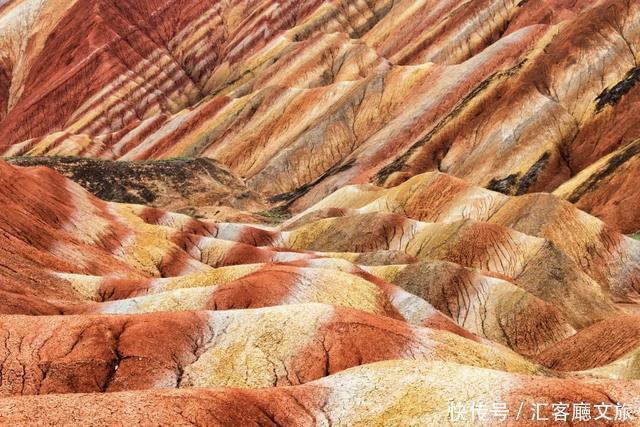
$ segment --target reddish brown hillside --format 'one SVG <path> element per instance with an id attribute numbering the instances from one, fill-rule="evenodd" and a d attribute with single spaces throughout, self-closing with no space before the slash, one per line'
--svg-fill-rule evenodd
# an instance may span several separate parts
<path id="1" fill-rule="evenodd" d="M 222 162 L 258 192 L 300 210 L 348 183 L 370 182 L 390 186 L 424 171 L 439 170 L 509 195 L 554 190 L 567 183 L 558 193 L 627 233 L 640 229 L 637 217 L 622 200 L 638 200 L 634 188 L 624 183 L 636 170 L 632 145 L 639 137 L 633 117 L 638 75 L 636 64 L 638 4 L 624 0 L 530 2 L 477 0 L 465 3 L 443 0 L 400 1 L 378 0 L 197 2 L 192 0 L 140 2 L 93 0 L 24 0 L 4 7 L 0 28 L 6 45 L 0 63 L 0 135 L 6 155 L 76 155 L 114 159 L 159 159 L 180 156 L 208 156 Z"/>

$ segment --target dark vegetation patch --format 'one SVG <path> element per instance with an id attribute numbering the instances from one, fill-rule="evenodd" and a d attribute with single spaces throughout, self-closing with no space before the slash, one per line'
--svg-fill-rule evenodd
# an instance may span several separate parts
<path id="1" fill-rule="evenodd" d="M 499 179 L 493 178 L 487 186 L 486 188 L 490 190 L 499 192 L 508 195 L 519 195 L 526 194 L 529 189 L 536 181 L 540 173 L 548 162 L 550 156 L 550 152 L 545 152 L 531 167 L 520 179 L 520 174 L 512 174 L 504 178 Z"/>
<path id="2" fill-rule="evenodd" d="M 540 173 L 546 165 L 550 157 L 550 152 L 545 152 L 524 175 L 518 184 L 516 195 L 526 194 L 531 185 L 535 183 Z"/>
<path id="3" fill-rule="evenodd" d="M 292 218 L 292 214 L 288 211 L 286 207 L 281 206 L 268 210 L 257 213 L 267 222 L 278 224 L 283 222 L 288 219 Z"/>
<path id="4" fill-rule="evenodd" d="M 635 67 L 629 71 L 624 79 L 611 88 L 606 88 L 596 99 L 597 102 L 596 107 L 596 112 L 599 112 L 603 110 L 605 106 L 610 105 L 612 106 L 618 103 L 621 98 L 631 90 L 640 79 L 640 67 Z"/>
<path id="5" fill-rule="evenodd" d="M 611 158 L 604 167 L 590 177 L 574 190 L 574 192 L 569 196 L 568 201 L 575 203 L 581 199 L 585 194 L 598 185 L 598 183 L 613 173 L 613 172 L 630 159 L 640 153 L 640 140 L 636 140 L 636 141 L 624 148 L 624 150 Z"/>
<path id="6" fill-rule="evenodd" d="M 517 182 L 518 174 L 512 174 L 504 178 L 500 179 L 493 178 L 487 186 L 487 189 L 509 195 L 513 193 L 513 189 Z"/>
<path id="7" fill-rule="evenodd" d="M 460 114 L 471 101 L 485 91 L 491 83 L 502 78 L 511 76 L 523 67 L 527 60 L 525 59 L 509 69 L 499 73 L 494 73 L 481 82 L 456 104 L 450 113 L 437 123 L 435 127 L 429 131 L 426 135 L 415 143 L 404 153 L 391 163 L 380 170 L 371 181 L 377 185 L 383 186 L 388 177 L 394 173 L 399 172 L 404 170 L 407 162 L 415 151 L 426 144 L 441 130 L 450 122 Z"/>
<path id="8" fill-rule="evenodd" d="M 152 205 L 156 203 L 194 196 L 209 191 L 222 197 L 230 195 L 238 199 L 252 199 L 257 197 L 249 191 L 242 181 L 215 161 L 206 158 L 190 159 L 185 158 L 155 161 L 143 161 L 135 162 L 100 160 L 75 157 L 21 157 L 6 159 L 11 163 L 18 166 L 45 166 L 55 170 L 80 185 L 100 199 L 113 202 Z"/>
<path id="9" fill-rule="evenodd" d="M 338 163 L 314 180 L 301 186 L 294 190 L 289 192 L 276 195 L 269 198 L 268 201 L 272 203 L 278 203 L 285 202 L 278 208 L 282 210 L 287 210 L 295 201 L 303 196 L 311 190 L 315 186 L 324 180 L 332 176 L 347 170 L 351 168 L 355 163 L 355 159 L 351 159 L 347 161 Z"/>

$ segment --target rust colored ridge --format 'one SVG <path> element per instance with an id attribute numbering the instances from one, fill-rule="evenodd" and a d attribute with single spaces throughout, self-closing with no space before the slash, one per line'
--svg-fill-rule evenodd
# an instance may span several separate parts
<path id="1" fill-rule="evenodd" d="M 215 268 L 227 266 L 261 263 L 286 262 L 326 257 L 343 259 L 364 265 L 378 265 L 404 263 L 410 263 L 416 261 L 415 257 L 400 250 L 382 248 L 362 253 L 357 251 L 327 251 L 307 250 L 284 245 L 281 234 L 267 235 L 269 240 L 273 240 L 274 246 L 254 246 L 254 228 L 242 226 L 232 228 L 248 231 L 248 234 L 237 234 L 234 238 L 241 240 L 246 237 L 249 243 L 228 240 L 229 235 L 218 238 L 179 232 L 173 232 L 170 239 L 172 246 L 171 251 L 166 254 L 160 264 L 159 268 L 163 269 L 163 278 L 188 274 L 191 270 L 189 263 L 195 262 L 199 264 Z M 215 233 L 219 230 L 212 226 Z"/>
<path id="2" fill-rule="evenodd" d="M 446 330 L 473 340 L 479 339 L 455 323 L 419 297 L 408 293 L 381 278 L 369 273 L 347 260 L 335 258 L 317 258 L 278 264 L 248 264 L 218 268 L 206 272 L 170 278 L 135 280 L 64 274 L 60 276 L 70 282 L 69 287 L 79 294 L 85 302 L 62 309 L 65 313 L 138 313 L 164 311 L 241 309 L 272 306 L 276 305 L 317 302 L 356 308 L 361 310 L 404 320 L 412 324 Z M 100 302 L 105 304 L 87 305 L 86 301 Z"/>
<path id="3" fill-rule="evenodd" d="M 47 168 L 17 169 L 3 163 L 0 178 L 9 181 L 4 187 L 6 193 L 2 197 L 9 210 L 4 212 L 3 225 L 16 253 L 33 261 L 37 269 L 47 269 L 57 272 L 91 275 L 113 275 L 135 279 L 142 277 L 174 276 L 220 266 L 262 262 L 273 262 L 329 256 L 348 259 L 363 264 L 413 262 L 412 257 L 396 252 L 330 254 L 315 252 L 302 252 L 261 246 L 277 244 L 279 233 L 263 228 L 224 223 L 201 222 L 185 215 L 171 214 L 156 209 L 137 206 L 106 203 L 90 195 L 80 187 Z M 41 297 L 68 296 L 60 299 L 75 299 L 70 295 L 50 290 Z M 75 259 L 75 265 L 69 265 L 67 259 Z"/>
<path id="4" fill-rule="evenodd" d="M 516 285 L 503 280 L 485 276 L 475 271 L 450 262 L 438 261 L 421 261 L 414 264 L 402 266 L 367 267 L 368 271 L 383 278 L 407 291 L 424 299 L 446 315 L 452 318 L 457 324 L 482 337 L 502 344 L 523 355 L 533 356 L 573 335 L 576 331 L 564 318 L 560 310 L 553 305 L 542 300 Z"/>
<path id="5" fill-rule="evenodd" d="M 192 159 L 149 162 L 118 162 L 78 158 L 50 157 L 26 157 L 9 159 L 10 163 L 21 166 L 48 166 L 80 185 L 92 194 L 105 201 L 148 205 L 175 212 L 181 212 L 194 216 L 205 216 L 219 206 L 226 206 L 242 211 L 260 211 L 266 209 L 259 196 L 247 188 L 242 181 L 223 166 L 211 159 Z"/>
<path id="6" fill-rule="evenodd" d="M 188 217 L 140 207 L 106 203 L 92 196 L 80 187 L 47 168 L 18 169 L 2 163 L 0 173 L 0 180 L 7 181 L 0 196 L 7 209 L 0 213 L 0 224 L 5 232 L 5 239 L 14 246 L 14 253 L 33 261 L 41 269 L 67 273 L 128 276 L 133 279 L 142 277 L 176 275 L 209 268 L 200 259 L 215 266 L 251 262 L 263 262 L 296 257 L 302 258 L 316 256 L 312 254 L 281 253 L 277 251 L 203 236 L 212 235 L 258 244 L 271 243 L 269 232 L 256 228 L 200 222 Z M 171 225 L 178 225 L 179 229 L 162 225 L 162 217 Z M 74 265 L 69 264 L 68 259 L 74 259 Z"/>
<path id="7" fill-rule="evenodd" d="M 560 342 L 538 355 L 535 359 L 546 366 L 562 371 L 581 371 L 604 366 L 613 362 L 640 347 L 640 327 L 639 316 L 621 316 L 599 322 Z"/>
<path id="8" fill-rule="evenodd" d="M 360 265 L 377 265 L 400 264 L 409 264 L 417 261 L 416 257 L 403 251 L 395 250 L 382 250 L 378 251 L 359 253 L 356 256 L 342 257 L 340 253 L 324 254 L 324 256 L 331 256 L 346 259 Z M 319 257 L 323 257 L 322 253 L 317 253 Z"/>
<path id="9" fill-rule="evenodd" d="M 234 242 L 246 244 L 257 247 L 266 246 L 277 244 L 279 233 L 271 227 L 258 225 L 251 225 L 223 222 L 215 222 L 203 219 L 199 220 L 185 215 L 168 212 L 153 208 L 143 208 L 138 210 L 137 215 L 148 224 L 172 228 L 181 233 L 176 233 L 173 239 L 179 239 L 183 235 L 185 239 L 189 236 L 196 236 L 207 237 Z"/>
<path id="10" fill-rule="evenodd" d="M 353 185 L 342 187 L 312 206 L 283 223 L 282 228 L 292 228 L 323 218 L 345 216 L 357 213 L 378 212 L 397 213 L 416 220 L 432 222 L 450 222 L 468 218 L 480 221 L 487 221 L 510 199 L 503 194 L 476 187 L 465 181 L 450 175 L 436 172 L 430 172 L 415 176 L 399 185 L 390 188 L 368 187 Z"/>
<path id="11" fill-rule="evenodd" d="M 463 3 L 452 1 L 437 1 L 429 0 L 409 1 L 405 0 L 400 2 L 363 39 L 374 46 L 382 54 L 396 64 L 417 64 L 427 62 L 450 64 L 460 63 L 478 54 L 495 42 L 502 38 L 510 21 L 520 8 L 517 0 L 500 1 L 490 0 L 480 0 Z"/>
<path id="12" fill-rule="evenodd" d="M 582 268 L 549 241 L 524 234 L 499 225 L 466 220 L 449 223 L 425 223 L 409 220 L 398 214 L 369 213 L 340 218 L 323 219 L 283 234 L 287 246 L 292 248 L 328 251 L 368 251 L 384 249 L 402 250 L 421 259 L 435 259 L 453 262 L 468 267 L 499 273 L 532 294 L 558 308 L 563 316 L 575 327 L 579 328 L 619 313 L 606 289 L 584 273 Z"/>
<path id="13" fill-rule="evenodd" d="M 179 425 L 205 424 L 210 425 L 226 425 L 247 423 L 313 426 L 322 423 L 342 423 L 354 425 L 374 425 L 378 423 L 404 425 L 414 423 L 433 425 L 443 423 L 450 419 L 447 401 L 465 390 L 468 400 L 482 402 L 489 396 L 500 397 L 508 408 L 522 406 L 528 412 L 531 405 L 537 403 L 574 402 L 583 402 L 591 406 L 613 401 L 626 401 L 638 393 L 638 384 L 630 382 L 563 380 L 507 373 L 449 363 L 412 361 L 388 361 L 357 367 L 317 381 L 293 387 L 275 387 L 253 390 L 228 388 L 209 389 L 157 390 L 100 394 L 76 394 L 16 397 L 0 399 L 4 422 L 8 424 L 27 424 L 37 420 L 53 424 L 63 423 L 72 418 L 95 424 L 160 424 L 170 419 Z M 517 414 L 508 412 L 506 422 L 533 427 L 538 422 L 525 417 L 516 421 Z M 590 423 L 597 426 L 624 425 L 629 423 L 597 420 Z M 638 416 L 636 408 L 629 408 L 631 417 Z M 551 417 L 550 410 L 540 415 Z M 399 381 L 405 386 L 397 388 Z M 34 417 L 34 411 L 41 415 Z"/>
<path id="14" fill-rule="evenodd" d="M 397 3 L 385 17 L 362 38 L 368 44 L 374 47 L 378 53 L 396 64 L 415 64 L 427 62 L 433 62 L 445 64 L 456 64 L 473 57 L 501 39 L 527 27 L 539 25 L 557 24 L 574 19 L 579 14 L 595 6 L 598 2 L 567 0 L 557 0 L 540 2 L 479 0 L 467 2 L 422 0 L 416 1 L 403 0 Z"/>
<path id="15" fill-rule="evenodd" d="M 329 178 L 336 174 L 334 186 L 356 179 L 362 180 L 381 167 L 391 152 L 401 152 L 411 144 L 407 141 L 419 137 L 424 127 L 444 116 L 454 108 L 457 99 L 465 96 L 496 68 L 501 69 L 518 62 L 518 56 L 530 47 L 542 29 L 529 29 L 515 40 L 510 40 L 479 54 L 477 59 L 451 69 L 430 64 L 417 67 L 393 67 L 376 71 L 358 80 L 340 82 L 329 86 L 305 90 L 282 86 L 269 86 L 239 98 L 215 97 L 175 114 L 164 113 L 167 121 L 159 126 L 153 117 L 143 117 L 141 124 L 122 135 L 114 133 L 108 138 L 101 134 L 100 145 L 92 155 L 133 159 L 160 158 L 188 155 L 208 155 L 220 160 L 241 176 L 247 177 L 251 186 L 279 200 L 293 201 L 319 186 L 319 193 L 308 197 L 317 199 L 330 191 Z M 15 154 L 82 154 L 78 150 L 94 143 L 72 140 L 103 131 L 75 130 L 71 124 L 63 133 L 15 145 L 8 152 Z M 312 159 L 308 154 L 310 145 L 318 146 L 319 133 L 327 135 L 322 140 L 331 141 L 332 147 L 317 147 L 322 155 Z M 262 53 L 267 59 L 257 55 L 255 61 L 268 63 L 277 47 L 272 46 Z M 383 1 L 371 8 L 384 16 Z M 382 152 L 379 143 L 384 139 L 392 142 Z M 326 71 L 331 61 L 319 60 Z M 128 143 L 132 138 L 140 141 L 132 146 Z M 459 79 L 448 79 L 451 74 L 459 75 Z M 299 26 L 313 24 L 310 20 Z M 390 93 L 403 94 L 393 98 Z M 291 128 L 288 123 L 300 124 Z M 377 18 L 367 21 L 372 25 Z M 413 113 L 405 115 L 409 108 Z M 356 163 L 356 169 L 349 168 Z"/>
<path id="16" fill-rule="evenodd" d="M 352 274 L 372 283 L 381 289 L 387 294 L 391 295 L 397 288 L 382 279 L 367 272 L 355 264 L 344 259 L 336 258 L 311 258 L 313 259 L 295 260 L 274 264 L 245 264 L 216 268 L 203 272 L 168 278 L 124 279 L 107 277 L 67 274 L 58 275 L 69 281 L 82 295 L 85 300 L 100 302 L 112 301 L 146 295 L 178 289 L 194 287 L 213 287 L 230 283 L 258 272 L 264 273 L 269 270 L 291 272 L 299 271 L 312 274 L 314 269 L 327 269 Z"/>
<path id="17" fill-rule="evenodd" d="M 569 158 L 570 165 L 574 171 L 581 171 L 616 150 L 633 143 L 640 138 L 640 127 L 630 113 L 637 105 L 640 94 L 640 87 L 637 83 L 638 77 L 638 66 L 627 69 L 627 73 L 616 82 L 611 83 L 605 87 L 595 100 L 595 117 L 585 124 L 585 128 L 577 136 L 573 144 L 574 149 L 582 155 Z"/>
<path id="18" fill-rule="evenodd" d="M 0 198 L 3 208 L 0 212 L 0 226 L 5 244 L 11 246 L 14 257 L 21 257 L 38 268 L 80 273 L 106 274 L 119 272 L 136 276 L 136 272 L 124 263 L 114 258 L 109 260 L 111 251 L 120 246 L 120 241 L 129 232 L 109 211 L 108 206 L 97 199 L 90 197 L 79 187 L 47 168 L 17 169 L 0 161 L 0 179 L 1 183 Z M 75 259 L 72 264 L 68 259 Z"/>
<path id="19" fill-rule="evenodd" d="M 207 286 L 196 281 L 193 285 L 169 290 L 158 289 L 157 293 L 132 299 L 128 299 L 87 307 L 88 312 L 112 314 L 158 311 L 216 310 L 260 308 L 286 304 L 307 303 L 323 303 L 356 308 L 365 311 L 398 319 L 404 319 L 390 301 L 391 295 L 385 294 L 384 290 L 372 283 L 347 273 L 322 270 L 277 266 L 267 266 L 233 281 L 212 286 Z M 184 276 L 180 282 L 187 284 L 188 276 Z M 104 293 L 105 289 L 101 288 L 100 292 Z"/>
<path id="20" fill-rule="evenodd" d="M 305 266 L 349 272 L 374 284 L 382 290 L 395 308 L 409 323 L 422 325 L 434 329 L 442 329 L 472 340 L 478 340 L 478 336 L 455 323 L 449 315 L 435 309 L 432 305 L 416 294 L 409 293 L 389 281 L 382 275 L 377 276 L 369 272 L 366 265 L 357 265 L 341 259 L 317 258 L 315 259 L 290 262 L 285 264 L 301 267 Z M 391 270 L 395 270 L 393 260 L 385 264 L 390 266 Z M 375 263 L 371 263 L 369 267 L 377 272 Z"/>
<path id="21" fill-rule="evenodd" d="M 99 0 L 78 1 L 60 6 L 53 0 L 40 2 L 41 7 L 28 9 L 29 22 L 7 27 L 3 36 L 10 40 L 9 46 L 19 45 L 21 37 L 32 37 L 27 50 L 11 56 L 11 64 L 18 69 L 11 88 L 11 106 L 0 135 L 11 142 L 22 141 L 54 132 L 66 126 L 75 135 L 107 135 L 103 143 L 106 150 L 112 148 L 118 138 L 138 127 L 146 128 L 155 117 L 171 115 L 194 105 L 207 96 L 223 90 L 246 68 L 245 59 L 264 55 L 263 51 L 279 53 L 283 47 L 283 32 L 287 31 L 292 39 L 303 40 L 318 31 L 344 31 L 354 35 L 366 30 L 387 12 L 392 2 L 388 0 L 363 0 L 358 8 L 343 8 L 339 2 L 324 2 L 319 0 L 266 2 L 240 1 L 234 3 L 189 1 L 177 3 L 167 0 L 142 4 L 125 0 L 110 2 Z M 57 146 L 59 140 L 46 142 Z M 42 78 L 49 69 L 53 72 Z"/>
<path id="22" fill-rule="evenodd" d="M 0 198 L 6 208 L 0 212 L 0 226 L 3 231 L 2 239 L 12 246 L 12 257 L 23 258 L 37 269 L 45 271 L 97 275 L 128 276 L 132 279 L 160 275 L 168 267 L 162 264 L 172 257 L 189 270 L 208 268 L 178 249 L 170 240 L 171 234 L 159 227 L 148 226 L 126 206 L 110 204 L 100 200 L 86 192 L 82 187 L 70 181 L 48 168 L 17 168 L 0 162 L 0 179 L 3 183 Z"/>
<path id="23" fill-rule="evenodd" d="M 499 224 L 529 235 L 547 239 L 568 256 L 596 281 L 604 287 L 618 300 L 625 301 L 637 299 L 640 282 L 640 245 L 625 237 L 613 228 L 575 208 L 572 204 L 552 195 L 541 193 L 512 197 L 474 186 L 460 179 L 446 174 L 433 172 L 415 176 L 398 186 L 387 189 L 374 188 L 358 190 L 357 186 L 343 188 L 287 221 L 280 227 L 286 231 L 320 219 L 376 212 L 401 214 L 409 218 L 430 222 L 450 222 L 468 219 Z M 560 196 L 569 198 L 568 190 Z M 619 176 L 632 178 L 628 174 Z"/>
<path id="24" fill-rule="evenodd" d="M 582 0 L 549 0 L 542 2 L 531 1 L 525 0 L 518 3 L 519 9 L 509 23 L 506 33 L 507 34 L 530 25 L 537 24 L 555 24 L 573 19 L 579 14 L 584 12 L 598 5 L 598 1 Z"/>
<path id="25" fill-rule="evenodd" d="M 142 281 L 73 277 L 68 278 L 87 299 L 103 303 L 79 305 L 65 309 L 65 314 L 82 313 L 129 314 L 163 311 L 212 310 L 245 309 L 305 303 L 322 303 L 358 309 L 366 312 L 406 321 L 411 324 L 446 330 L 469 339 L 478 340 L 476 336 L 454 322 L 418 296 L 406 292 L 392 284 L 363 270 L 344 260 L 332 259 L 317 259 L 277 265 L 252 265 L 223 268 L 209 272 L 168 279 L 155 279 Z"/>
<path id="26" fill-rule="evenodd" d="M 586 273 L 600 284 L 618 301 L 636 301 L 640 291 L 640 244 L 621 234 L 614 228 L 576 209 L 569 203 L 557 200 L 554 196 L 547 194 L 531 194 L 511 199 L 491 218 L 491 222 L 499 223 L 530 235 L 546 238 L 571 259 Z"/>
<path id="27" fill-rule="evenodd" d="M 31 21 L 20 26 L 7 28 L 5 37 L 12 40 L 20 35 L 32 36 L 33 43 L 24 54 L 29 62 L 29 68 L 19 70 L 24 74 L 15 78 L 13 107 L 3 122 L 2 137 L 16 142 L 60 129 L 65 123 L 74 122 L 77 133 L 112 132 L 135 125 L 157 112 L 172 114 L 195 103 L 214 89 L 209 81 L 216 69 L 227 67 L 267 45 L 285 30 L 302 21 L 324 3 L 316 0 L 302 2 L 282 1 L 277 13 L 273 13 L 266 2 L 239 1 L 231 4 L 191 1 L 179 3 L 164 1 L 142 4 L 125 0 L 114 2 L 87 0 L 65 5 L 54 24 L 46 22 L 48 10 L 59 6 L 54 1 L 42 2 L 43 8 L 29 12 Z M 336 16 L 335 10 L 325 10 L 324 22 L 358 17 Z M 262 37 L 255 37 L 263 26 L 270 28 Z M 39 28 L 44 30 L 42 34 L 34 35 Z M 21 58 L 12 58 L 17 65 Z M 126 99 L 121 92 L 130 93 Z"/>
<path id="28" fill-rule="evenodd" d="M 5 265 L 22 271 L 25 286 L 32 288 L 34 297 L 44 297 L 54 303 L 56 299 L 76 299 L 59 278 L 45 278 L 52 272 L 128 277 L 132 279 L 159 275 L 176 267 L 165 263 L 174 263 L 187 272 L 209 268 L 176 247 L 171 240 L 172 232 L 157 226 L 153 227 L 146 224 L 127 206 L 106 203 L 92 196 L 79 186 L 47 168 L 16 168 L 3 163 L 0 166 L 0 179 L 3 184 L 0 197 L 5 208 L 0 214 L 0 226 L 6 247 L 10 248 Z M 47 286 L 37 286 L 36 279 L 42 279 Z M 16 293 L 28 295 L 26 287 Z M 60 284 L 59 289 L 52 289 L 52 283 Z"/>
<path id="29" fill-rule="evenodd" d="M 337 218 L 359 213 L 357 209 L 353 209 L 332 207 L 315 207 L 318 205 L 315 205 L 297 215 L 296 215 L 282 223 L 279 228 L 284 231 L 290 231 L 310 223 L 327 218 Z"/>
<path id="30" fill-rule="evenodd" d="M 234 97 L 240 97 L 258 90 L 274 86 L 306 89 L 325 86 L 340 82 L 359 80 L 377 72 L 386 70 L 390 65 L 388 61 L 380 56 L 363 41 L 351 38 L 348 33 L 342 32 L 327 33 L 319 31 L 303 41 L 286 44 L 270 55 L 258 56 L 258 62 L 252 57 L 242 64 L 238 64 L 224 76 L 224 83 L 218 85 L 217 95 L 228 95 Z"/>
<path id="31" fill-rule="evenodd" d="M 186 271 L 179 259 L 174 258 L 174 256 L 182 257 L 187 256 L 214 268 L 228 266 L 247 264 L 275 262 L 298 259 L 304 259 L 316 257 L 313 253 L 303 251 L 282 249 L 267 247 L 257 247 L 250 244 L 236 242 L 210 237 L 205 237 L 183 233 L 173 235 L 172 241 L 177 246 L 164 263 L 170 270 L 166 271 L 164 277 L 179 276 Z"/>
<path id="32" fill-rule="evenodd" d="M 250 185 L 270 195 L 274 201 L 284 200 L 295 208 L 320 198 L 333 189 L 355 180 L 362 182 L 367 180 L 374 171 L 382 167 L 391 154 L 402 150 L 412 138 L 418 138 L 424 127 L 438 120 L 454 107 L 457 97 L 466 95 L 476 84 L 486 77 L 485 73 L 499 62 L 506 68 L 515 58 L 517 48 L 509 45 L 502 49 L 484 53 L 474 64 L 466 63 L 453 69 L 428 64 L 415 67 L 394 67 L 390 71 L 372 75 L 361 81 L 308 91 L 276 90 L 259 92 L 249 102 L 264 105 L 267 96 L 271 98 L 266 107 L 259 108 L 249 122 L 249 127 L 236 137 L 237 141 L 227 138 L 218 141 L 204 152 L 223 161 L 239 173 L 248 176 Z M 289 105 L 287 112 L 300 116 L 317 105 L 312 114 L 306 114 L 300 118 L 302 125 L 283 133 L 275 133 L 280 128 L 287 128 L 291 115 L 273 116 L 267 129 L 259 117 L 277 105 Z M 253 155 L 259 162 L 248 161 L 239 156 L 246 147 L 252 147 Z M 316 134 L 324 135 L 323 140 L 330 141 L 331 151 L 327 145 L 319 146 Z M 467 77 L 449 81 L 443 77 L 452 73 Z M 264 143 L 265 131 L 277 138 Z M 283 175 L 282 169 L 292 169 L 294 174 Z M 287 151 L 273 151 L 279 146 L 289 147 Z M 310 157 L 312 151 L 319 151 L 323 156 Z"/>
<path id="33" fill-rule="evenodd" d="M 402 322 L 350 309 L 317 304 L 308 304 L 253 310 L 239 310 L 223 312 L 159 313 L 133 316 L 62 316 L 31 318 L 8 316 L 0 317 L 0 325 L 7 344 L 3 351 L 3 380 L 0 390 L 3 396 L 36 394 L 106 392 L 155 388 L 216 387 L 233 387 L 254 388 L 302 384 L 359 365 L 384 360 L 406 359 L 452 361 L 521 373 L 541 373 L 545 370 L 507 350 L 480 344 L 446 332 L 414 327 Z M 39 374 L 42 366 L 48 367 L 44 376 Z"/>
<path id="34" fill-rule="evenodd" d="M 0 62 L 0 105 L 5 105 L 0 131 L 8 155 L 76 155 L 116 159 L 166 159 L 178 156 L 210 156 L 226 165 L 255 191 L 298 212 L 345 184 L 373 182 L 390 186 L 426 170 L 441 170 L 510 195 L 551 190 L 640 137 L 633 113 L 638 92 L 636 55 L 638 4 L 624 0 L 523 2 L 518 0 L 422 1 L 359 0 L 357 7 L 345 7 L 343 2 L 302 1 L 252 2 L 215 3 L 163 1 L 141 5 L 126 1 L 85 0 L 61 6 L 50 0 L 32 14 L 25 28 L 8 25 L 7 59 Z M 628 233 L 635 231 L 635 212 L 624 203 L 613 204 L 597 198 L 580 205 Z M 614 201 L 637 199 L 631 185 L 609 185 L 599 173 L 593 180 L 604 180 L 605 194 L 618 190 Z M 213 217 L 255 222 L 257 218 L 223 208 L 205 212 Z M 27 46 L 16 58 L 12 30 L 26 36 Z"/>

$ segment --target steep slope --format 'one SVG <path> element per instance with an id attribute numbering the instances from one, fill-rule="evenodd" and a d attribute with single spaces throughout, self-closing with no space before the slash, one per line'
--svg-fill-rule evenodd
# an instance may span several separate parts
<path id="1" fill-rule="evenodd" d="M 3 75 L 6 109 L 0 128 L 5 155 L 77 155 L 115 159 L 155 159 L 182 156 L 209 156 L 225 164 L 255 190 L 299 211 L 346 184 L 368 182 L 393 186 L 417 173 L 436 169 L 511 195 L 552 190 L 589 168 L 589 187 L 565 196 L 627 234 L 640 229 L 634 210 L 612 202 L 636 198 L 634 187 L 620 184 L 629 174 L 622 170 L 611 186 L 613 168 L 633 169 L 636 152 L 628 145 L 640 138 L 630 112 L 635 104 L 638 5 L 627 0 L 530 2 L 482 0 L 464 2 L 427 0 L 394 2 L 387 0 L 276 2 L 114 2 L 87 0 L 58 4 L 52 0 L 34 0 L 9 7 L 3 12 L 6 43 Z M 615 156 L 609 167 L 599 166 L 609 156 Z"/>
<path id="2" fill-rule="evenodd" d="M 570 180 L 556 189 L 553 193 L 573 203 L 579 208 L 592 213 L 610 224 L 615 224 L 623 232 L 629 234 L 639 231 L 640 225 L 637 214 L 640 208 L 637 203 L 638 199 L 637 176 L 640 170 L 640 139 L 620 148 L 586 168 Z"/>
<path id="3" fill-rule="evenodd" d="M 605 366 L 618 359 L 628 355 L 636 357 L 637 350 L 640 345 L 640 333 L 638 329 L 638 316 L 624 316 L 600 322 L 582 330 L 577 334 L 539 354 L 537 358 L 545 365 L 562 371 L 575 370 L 586 370 Z M 636 372 L 626 372 L 630 377 L 637 378 L 640 374 L 637 369 L 637 362 L 628 364 Z M 591 348 L 591 352 L 583 352 L 578 349 Z"/>

